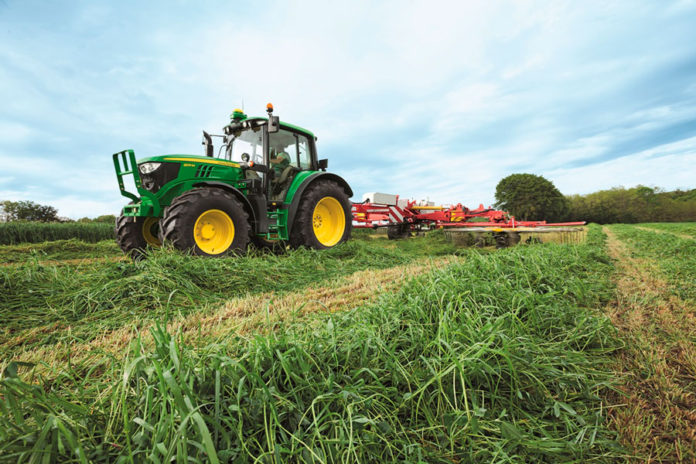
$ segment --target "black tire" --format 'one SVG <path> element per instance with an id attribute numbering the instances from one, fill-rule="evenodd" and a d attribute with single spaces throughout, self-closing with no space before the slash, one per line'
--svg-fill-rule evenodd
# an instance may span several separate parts
<path id="1" fill-rule="evenodd" d="M 174 199 L 171 204 L 165 211 L 161 224 L 161 231 L 164 241 L 171 244 L 177 249 L 190 252 L 195 255 L 213 257 L 223 256 L 232 252 L 244 253 L 249 242 L 250 230 L 249 217 L 242 204 L 233 194 L 218 188 L 197 188 L 186 192 Z M 213 227 L 211 243 L 204 243 L 207 238 L 201 236 L 201 230 L 195 230 L 199 220 L 204 220 L 211 215 L 224 221 L 230 220 L 233 228 L 231 232 L 219 227 L 217 232 Z M 223 242 L 232 237 L 230 243 L 219 243 L 220 249 L 215 248 L 216 234 L 221 234 L 218 238 Z"/>
<path id="2" fill-rule="evenodd" d="M 411 230 L 409 224 L 403 223 L 405 224 L 400 224 L 389 226 L 387 228 L 387 235 L 388 239 L 393 240 L 403 239 L 411 237 Z"/>
<path id="3" fill-rule="evenodd" d="M 507 233 L 503 232 L 497 232 L 493 234 L 495 239 L 497 249 L 501 249 L 510 246 L 509 238 Z"/>
<path id="4" fill-rule="evenodd" d="M 519 232 L 513 232 L 508 235 L 509 239 L 509 244 L 510 246 L 514 246 L 520 243 L 521 239 Z"/>
<path id="5" fill-rule="evenodd" d="M 115 233 L 117 243 L 123 252 L 135 260 L 140 260 L 145 256 L 145 252 L 148 247 L 160 247 L 161 243 L 158 238 L 159 221 L 157 218 L 124 216 L 122 213 L 117 219 L 115 223 Z"/>
<path id="6" fill-rule="evenodd" d="M 327 249 L 344 242 L 350 239 L 352 228 L 352 219 L 351 206 L 348 195 L 341 186 L 331 180 L 318 180 L 308 187 L 300 200 L 298 211 L 291 229 L 289 240 L 291 247 L 297 248 L 302 246 L 317 249 Z M 314 221 L 322 219 L 320 215 L 315 215 L 315 210 L 320 202 L 324 202 L 327 198 L 337 201 L 343 211 L 344 227 L 341 234 L 340 228 L 340 212 L 336 211 L 337 215 L 334 219 L 339 222 L 335 229 L 335 236 L 337 240 L 330 240 L 323 243 L 315 232 Z M 334 201 L 328 200 L 334 205 Z"/>

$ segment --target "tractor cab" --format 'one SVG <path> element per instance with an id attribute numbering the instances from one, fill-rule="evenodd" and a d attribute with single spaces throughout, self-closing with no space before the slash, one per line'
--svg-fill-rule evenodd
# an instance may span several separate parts
<path id="1" fill-rule="evenodd" d="M 296 175 L 303 171 L 311 171 L 320 169 L 316 154 L 315 141 L 316 137 L 308 130 L 288 124 L 280 124 L 276 118 L 275 125 L 266 126 L 277 117 L 272 115 L 273 107 L 268 107 L 269 118 L 249 118 L 239 109 L 235 110 L 231 116 L 232 122 L 224 128 L 225 135 L 210 135 L 204 131 L 203 140 L 206 155 L 212 157 L 240 163 L 245 168 L 245 179 L 260 181 L 267 201 L 272 202 L 283 201 Z M 222 138 L 222 143 L 217 152 L 212 142 L 212 137 Z M 326 170 L 326 161 L 323 159 L 322 168 Z"/>

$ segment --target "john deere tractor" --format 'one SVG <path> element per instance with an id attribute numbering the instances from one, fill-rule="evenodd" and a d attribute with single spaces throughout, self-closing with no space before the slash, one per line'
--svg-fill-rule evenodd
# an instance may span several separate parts
<path id="1" fill-rule="evenodd" d="M 350 198 L 353 194 L 347 182 L 336 174 L 326 172 L 327 159 L 317 159 L 315 137 L 310 131 L 279 121 L 270 103 L 267 107 L 268 117 L 249 117 L 240 110 L 235 110 L 220 136 L 203 132 L 204 156 L 190 155 L 165 155 L 136 160 L 133 150 L 126 150 L 112 155 L 121 194 L 132 200 L 123 209 L 116 223 L 117 242 L 124 252 L 138 259 L 148 246 L 157 247 L 164 242 L 170 242 L 175 248 L 203 256 L 222 256 L 232 252 L 243 253 L 250 241 L 261 247 L 287 246 L 321 249 L 330 248 L 350 238 L 352 223 Z M 127 175 L 132 175 L 137 193 L 126 190 L 124 180 Z M 212 137 L 220 138 L 221 144 L 216 151 Z"/>

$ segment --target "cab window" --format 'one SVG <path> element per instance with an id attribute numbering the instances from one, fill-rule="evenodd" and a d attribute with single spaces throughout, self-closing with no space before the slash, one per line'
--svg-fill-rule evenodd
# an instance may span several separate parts
<path id="1" fill-rule="evenodd" d="M 273 160 L 277 155 L 287 156 L 288 160 L 288 164 L 300 170 L 307 170 L 311 169 L 311 164 L 310 145 L 308 137 L 286 130 L 281 129 L 279 132 L 270 134 L 270 153 Z"/>
<path id="2" fill-rule="evenodd" d="M 298 151 L 298 155 L 299 165 L 300 169 L 305 170 L 311 169 L 311 165 L 310 146 L 308 138 L 305 136 L 298 136 L 298 145 L 297 143 Z"/>
<path id="3" fill-rule="evenodd" d="M 242 154 L 248 154 L 250 161 L 257 163 L 263 163 L 263 146 L 262 131 L 260 127 L 246 129 L 238 133 L 235 137 L 231 137 L 226 149 L 218 152 L 218 157 L 231 161 L 239 162 L 243 160 Z"/>

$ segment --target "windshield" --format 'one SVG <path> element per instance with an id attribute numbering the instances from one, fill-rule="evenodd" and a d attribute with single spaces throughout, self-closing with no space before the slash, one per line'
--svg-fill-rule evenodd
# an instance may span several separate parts
<path id="1" fill-rule="evenodd" d="M 262 127 L 257 127 L 243 130 L 234 135 L 229 135 L 227 149 L 222 148 L 218 153 L 218 158 L 239 162 L 243 161 L 242 156 L 245 152 L 249 155 L 249 160 L 259 164 L 263 163 L 263 150 Z"/>

